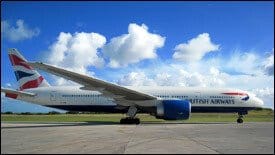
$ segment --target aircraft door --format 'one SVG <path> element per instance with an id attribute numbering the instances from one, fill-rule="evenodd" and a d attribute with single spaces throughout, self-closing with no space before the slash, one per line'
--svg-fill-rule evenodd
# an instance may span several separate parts
<path id="1" fill-rule="evenodd" d="M 56 101 L 57 99 L 57 95 L 56 91 L 54 91 L 50 93 L 50 100 L 52 101 Z"/>

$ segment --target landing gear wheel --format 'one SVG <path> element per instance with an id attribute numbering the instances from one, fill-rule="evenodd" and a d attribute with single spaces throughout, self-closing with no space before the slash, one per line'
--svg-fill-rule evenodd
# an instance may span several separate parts
<path id="1" fill-rule="evenodd" d="M 243 123 L 243 119 L 239 118 L 237 119 L 237 123 Z"/>
<path id="2" fill-rule="evenodd" d="M 126 117 L 128 118 L 123 118 L 120 120 L 120 124 L 140 124 L 140 119 L 138 118 L 130 118 Z"/>
<path id="3" fill-rule="evenodd" d="M 135 120 L 135 124 L 140 124 L 140 119 L 136 118 Z"/>

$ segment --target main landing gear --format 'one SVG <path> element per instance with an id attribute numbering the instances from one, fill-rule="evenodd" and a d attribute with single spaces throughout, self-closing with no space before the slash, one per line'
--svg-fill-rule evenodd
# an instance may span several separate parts
<path id="1" fill-rule="evenodd" d="M 133 106 L 131 106 L 128 111 L 126 115 L 129 117 L 123 118 L 120 120 L 120 124 L 140 124 L 140 120 L 139 118 L 135 118 L 135 116 L 137 112 L 137 108 Z"/>

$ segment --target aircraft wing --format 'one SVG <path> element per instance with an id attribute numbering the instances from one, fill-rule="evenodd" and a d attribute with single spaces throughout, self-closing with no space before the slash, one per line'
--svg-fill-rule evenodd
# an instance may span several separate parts
<path id="1" fill-rule="evenodd" d="M 36 94 L 28 92 L 15 90 L 6 88 L 2 88 L 1 86 L 1 92 L 3 92 L 7 94 L 14 94 L 19 95 L 32 97 L 36 95 Z"/>
<path id="2" fill-rule="evenodd" d="M 156 97 L 140 92 L 123 87 L 115 84 L 98 79 L 70 71 L 60 68 L 46 64 L 39 62 L 28 62 L 28 64 L 34 67 L 45 71 L 50 73 L 64 78 L 78 83 L 84 86 L 80 89 L 91 90 L 95 90 L 100 92 L 104 95 L 113 98 L 118 101 L 124 101 L 124 105 L 131 105 L 131 101 L 135 101 L 152 100 L 156 99 Z"/>

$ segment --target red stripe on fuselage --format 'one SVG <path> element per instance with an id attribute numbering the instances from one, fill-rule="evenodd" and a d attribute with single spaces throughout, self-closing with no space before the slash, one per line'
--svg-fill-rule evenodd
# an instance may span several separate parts
<path id="1" fill-rule="evenodd" d="M 7 93 L 6 92 L 5 96 L 11 98 L 16 99 L 18 95 L 17 94 Z"/>
<path id="2" fill-rule="evenodd" d="M 33 70 L 33 68 L 27 64 L 26 63 L 26 62 L 17 56 L 13 54 L 9 54 L 9 57 L 11 61 L 13 66 L 15 65 L 24 66 L 25 68 Z"/>
<path id="3" fill-rule="evenodd" d="M 39 78 L 31 81 L 29 81 L 24 84 L 20 87 L 20 90 L 32 88 L 36 88 L 41 84 L 44 79 L 41 75 Z"/>
<path id="4" fill-rule="evenodd" d="M 227 93 L 223 93 L 221 94 L 230 95 L 249 95 L 247 93 L 243 93 L 235 92 L 231 92 Z"/>

